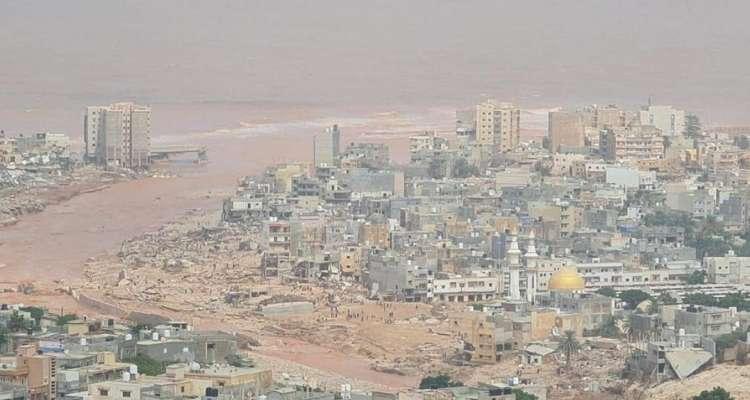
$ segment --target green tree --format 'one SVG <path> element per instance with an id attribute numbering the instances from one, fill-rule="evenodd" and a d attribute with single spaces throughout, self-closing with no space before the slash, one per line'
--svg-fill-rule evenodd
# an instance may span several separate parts
<path id="1" fill-rule="evenodd" d="M 466 159 L 462 157 L 455 160 L 452 171 L 452 176 L 456 178 L 466 178 L 479 175 L 478 169 L 474 166 L 470 165 Z"/>
<path id="2" fill-rule="evenodd" d="M 8 329 L 4 326 L 0 325 L 0 353 L 2 353 L 4 349 L 4 347 L 8 344 L 9 340 L 9 333 Z"/>
<path id="3" fill-rule="evenodd" d="M 610 338 L 619 338 L 621 334 L 620 329 L 617 324 L 617 320 L 613 317 L 609 316 L 602 324 L 599 329 L 599 335 L 603 337 Z"/>
<path id="4" fill-rule="evenodd" d="M 686 115 L 685 120 L 685 136 L 692 138 L 695 138 L 702 135 L 703 131 L 701 122 L 698 116 L 691 113 Z"/>
<path id="5" fill-rule="evenodd" d="M 702 271 L 694 271 L 688 276 L 687 283 L 690 285 L 704 284 L 705 282 L 706 276 L 706 272 L 701 270 Z"/>
<path id="6" fill-rule="evenodd" d="M 22 311 L 29 312 L 31 316 L 35 323 L 35 327 L 40 327 L 41 323 L 41 319 L 43 318 L 45 314 L 45 310 L 43 308 L 37 307 L 33 307 L 29 306 L 31 307 L 24 307 L 20 309 Z"/>
<path id="7" fill-rule="evenodd" d="M 437 158 L 433 158 L 430 162 L 428 166 L 428 174 L 430 178 L 437 179 L 443 179 L 446 175 L 446 164 L 444 160 Z"/>
<path id="8" fill-rule="evenodd" d="M 580 349 L 580 345 L 575 336 L 575 332 L 571 330 L 564 331 L 564 336 L 561 341 L 560 346 L 562 350 L 565 355 L 566 361 L 566 369 L 570 369 L 570 364 L 571 354 L 576 352 Z"/>
<path id="9" fill-rule="evenodd" d="M 453 381 L 449 375 L 443 374 L 432 376 L 427 376 L 423 378 L 420 382 L 419 387 L 421 389 L 438 389 L 442 388 L 463 386 L 463 383 L 459 381 Z"/>
<path id="10" fill-rule="evenodd" d="M 617 292 L 611 287 L 602 287 L 597 290 L 596 293 L 612 298 L 617 298 Z"/>
<path id="11" fill-rule="evenodd" d="M 662 292 L 657 298 L 657 300 L 660 304 L 665 305 L 673 305 L 678 303 L 677 299 L 674 298 L 670 293 L 666 292 Z"/>
<path id="12" fill-rule="evenodd" d="M 701 293 L 692 293 L 687 295 L 683 299 L 683 303 L 692 305 L 713 306 L 719 305 L 715 297 L 707 294 Z"/>
<path id="13" fill-rule="evenodd" d="M 532 394 L 526 392 L 520 389 L 513 389 L 512 391 L 515 395 L 516 400 L 538 400 L 538 397 Z"/>
<path id="14" fill-rule="evenodd" d="M 635 309 L 640 303 L 652 297 L 647 293 L 640 290 L 634 289 L 624 290 L 621 294 L 620 292 L 619 298 L 626 303 L 625 308 L 631 310 Z"/>
<path id="15" fill-rule="evenodd" d="M 676 226 L 684 228 L 686 231 L 686 235 L 694 230 L 696 225 L 690 214 L 679 211 L 671 211 L 659 210 L 651 214 L 643 215 L 643 223 L 648 226 Z"/>
<path id="16" fill-rule="evenodd" d="M 57 326 L 63 326 L 69 322 L 70 322 L 77 319 L 77 315 L 75 314 L 63 314 L 65 315 L 57 316 L 55 321 Z"/>
<path id="17" fill-rule="evenodd" d="M 732 250 L 732 246 L 722 237 L 704 237 L 699 237 L 692 241 L 688 241 L 687 244 L 695 248 L 698 259 L 705 257 L 718 257 L 725 256 L 729 250 Z"/>
<path id="18" fill-rule="evenodd" d="M 18 311 L 14 311 L 11 315 L 7 324 L 7 327 L 10 332 L 17 332 L 24 331 L 28 329 L 33 328 L 33 322 L 25 319 Z"/>
<path id="19" fill-rule="evenodd" d="M 732 293 L 717 300 L 717 305 L 724 308 L 735 307 L 741 311 L 745 311 L 750 310 L 750 304 L 743 293 Z"/>
<path id="20" fill-rule="evenodd" d="M 134 364 L 138 367 L 138 372 L 150 376 L 156 376 L 165 373 L 166 369 L 165 363 L 155 360 L 146 355 L 139 354 L 134 357 L 125 359 L 122 362 Z"/>
<path id="21" fill-rule="evenodd" d="M 135 336 L 139 334 L 142 330 L 150 330 L 152 327 L 146 324 L 142 324 L 140 323 L 135 325 L 130 328 L 130 332 Z"/>
<path id="22" fill-rule="evenodd" d="M 716 387 L 709 391 L 703 391 L 698 395 L 693 397 L 692 400 L 734 400 L 734 396 L 733 398 L 728 391 L 720 387 Z"/>
<path id="23" fill-rule="evenodd" d="M 740 340 L 745 340 L 747 333 L 741 330 L 739 330 L 732 333 L 721 335 L 714 339 L 716 345 L 717 351 L 722 351 L 726 349 L 734 347 Z"/>

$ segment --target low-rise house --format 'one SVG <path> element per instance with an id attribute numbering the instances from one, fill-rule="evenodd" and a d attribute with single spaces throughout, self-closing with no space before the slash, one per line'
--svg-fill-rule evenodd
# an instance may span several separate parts
<path id="1" fill-rule="evenodd" d="M 734 311 L 730 309 L 716 307 L 694 306 L 688 306 L 687 308 L 675 311 L 675 330 L 683 330 L 687 333 L 697 334 L 703 336 L 714 337 L 730 333 L 733 331 Z"/>

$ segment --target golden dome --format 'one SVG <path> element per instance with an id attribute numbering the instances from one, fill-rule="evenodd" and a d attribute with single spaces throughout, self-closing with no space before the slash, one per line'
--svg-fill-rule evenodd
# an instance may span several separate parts
<path id="1" fill-rule="evenodd" d="M 585 280 L 577 272 L 575 268 L 569 267 L 565 267 L 557 272 L 553 273 L 548 283 L 549 290 L 564 291 L 574 291 L 583 290 L 585 287 Z"/>

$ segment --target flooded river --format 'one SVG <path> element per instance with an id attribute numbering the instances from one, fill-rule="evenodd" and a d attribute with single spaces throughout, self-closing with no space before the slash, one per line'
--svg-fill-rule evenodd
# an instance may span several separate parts
<path id="1" fill-rule="evenodd" d="M 165 223 L 178 218 L 188 210 L 198 208 L 216 211 L 218 220 L 222 199 L 234 190 L 238 179 L 243 176 L 260 172 L 269 165 L 289 161 L 308 161 L 312 159 L 312 135 L 334 121 L 327 118 L 309 116 L 290 122 L 247 122 L 234 129 L 219 129 L 180 136 L 164 136 L 155 138 L 155 142 L 168 144 L 189 143 L 208 146 L 209 163 L 173 178 L 149 178 L 115 184 L 103 190 L 80 195 L 62 203 L 50 206 L 41 213 L 25 216 L 15 225 L 0 229 L 0 281 L 74 279 L 79 277 L 87 259 L 108 252 L 117 252 L 122 241 L 143 233 L 155 230 Z M 436 128 L 425 123 L 436 119 L 450 126 L 451 118 L 444 113 L 421 120 L 376 117 L 344 118 L 334 122 L 341 122 L 345 132 L 345 142 L 355 138 L 392 144 L 394 159 L 403 160 L 405 156 L 406 140 L 404 136 L 423 128 Z M 381 136 L 371 139 L 359 135 L 373 131 L 397 132 L 393 137 Z"/>

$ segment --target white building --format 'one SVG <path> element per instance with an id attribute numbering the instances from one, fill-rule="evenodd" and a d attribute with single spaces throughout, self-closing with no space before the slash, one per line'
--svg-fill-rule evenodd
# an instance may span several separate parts
<path id="1" fill-rule="evenodd" d="M 652 105 L 640 111 L 640 121 L 641 125 L 651 125 L 661 130 L 663 135 L 668 136 L 675 136 L 682 135 L 685 129 L 685 111 L 676 109 L 671 106 L 662 106 Z"/>
<path id="2" fill-rule="evenodd" d="M 653 171 L 643 171 L 632 168 L 617 166 L 607 166 L 606 171 L 606 183 L 612 185 L 628 189 L 654 190 L 657 182 L 656 173 Z"/>
<path id="3" fill-rule="evenodd" d="M 85 159 L 104 166 L 113 166 L 129 168 L 138 168 L 147 166 L 149 162 L 150 148 L 151 108 L 130 103 L 116 103 L 108 106 L 95 106 L 87 107 L 84 119 L 84 127 Z"/>
<path id="4" fill-rule="evenodd" d="M 462 277 L 457 276 L 441 279 L 435 279 L 433 282 L 433 295 L 436 300 L 450 302 L 466 302 L 483 301 L 495 299 L 498 293 L 499 280 L 496 276 L 474 277 Z"/>

